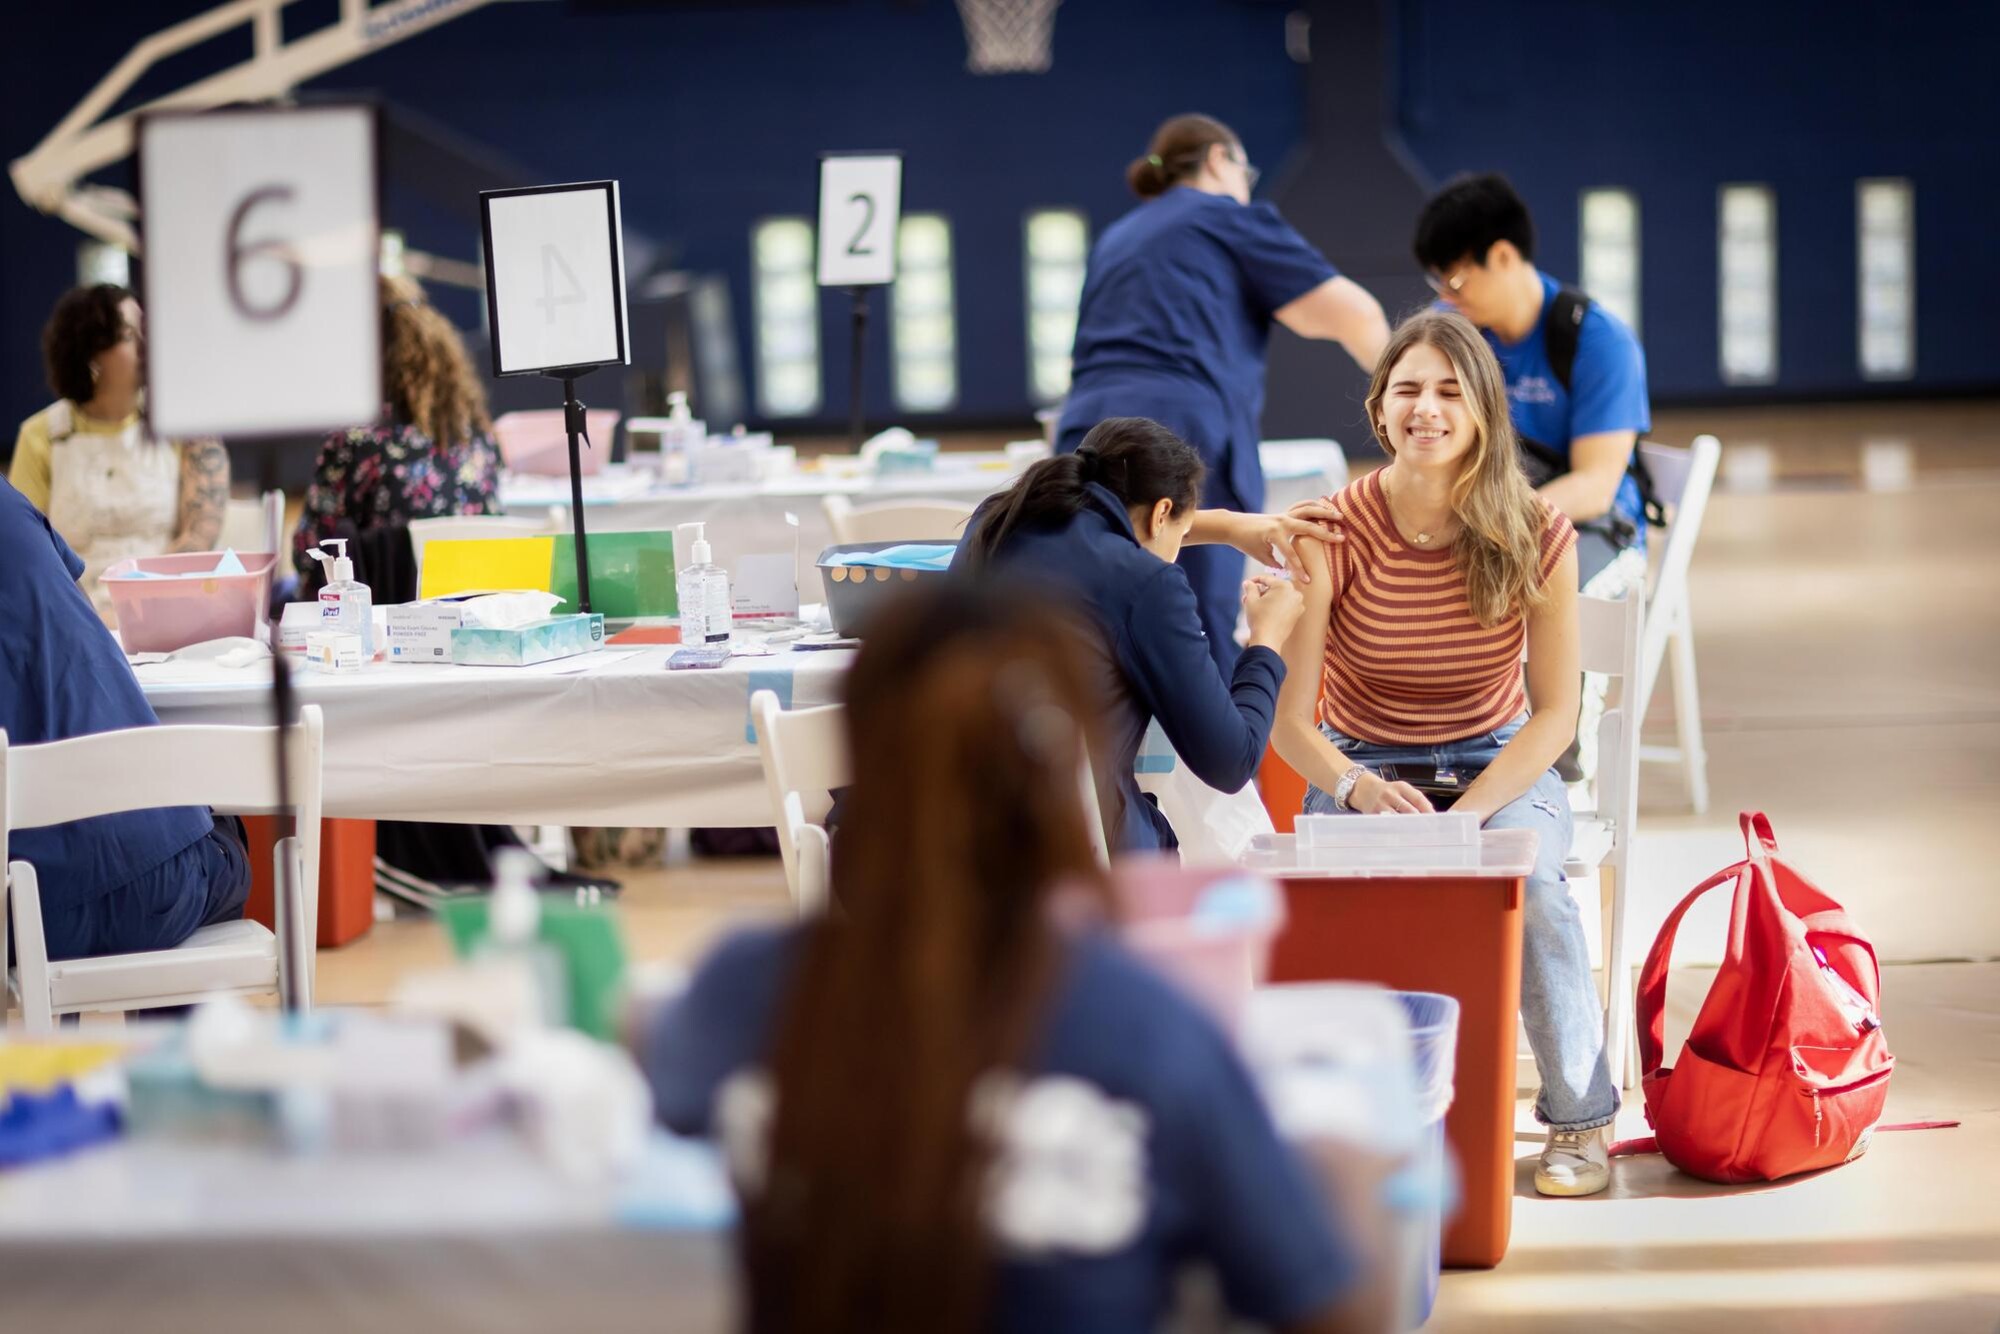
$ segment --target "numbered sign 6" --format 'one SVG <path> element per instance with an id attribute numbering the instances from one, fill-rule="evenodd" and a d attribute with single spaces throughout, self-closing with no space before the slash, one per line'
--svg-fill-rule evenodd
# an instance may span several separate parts
<path id="1" fill-rule="evenodd" d="M 381 411 L 376 115 L 367 105 L 146 114 L 139 124 L 138 159 L 150 430 L 160 438 L 297 434 L 370 423 Z"/>
<path id="2" fill-rule="evenodd" d="M 481 196 L 493 369 L 500 376 L 545 373 L 629 362 L 628 335 L 618 182 L 599 181 L 484 192 Z"/>
<path id="3" fill-rule="evenodd" d="M 895 280 L 895 245 L 900 209 L 901 154 L 890 153 L 828 153 L 821 160 L 818 236 L 818 281 L 821 286 L 859 286 L 888 284 Z"/>

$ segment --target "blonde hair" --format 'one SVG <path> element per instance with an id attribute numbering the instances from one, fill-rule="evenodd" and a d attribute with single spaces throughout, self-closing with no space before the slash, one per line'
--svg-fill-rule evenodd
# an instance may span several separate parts
<path id="1" fill-rule="evenodd" d="M 1475 443 L 1464 455 L 1450 494 L 1451 508 L 1461 527 L 1451 549 L 1464 578 L 1471 614 L 1481 626 L 1491 626 L 1545 603 L 1549 597 L 1540 577 L 1543 533 L 1550 517 L 1546 503 L 1534 492 L 1522 470 L 1502 372 L 1490 348 L 1471 322 L 1453 311 L 1424 311 L 1406 320 L 1395 331 L 1377 363 L 1366 399 L 1366 411 L 1379 443 L 1393 460 L 1395 453 L 1380 412 L 1392 372 L 1408 350 L 1420 345 L 1435 348 L 1449 360 L 1459 381 L 1462 399 L 1475 423 Z"/>
<path id="2" fill-rule="evenodd" d="M 418 283 L 401 275 L 381 278 L 384 392 L 393 417 L 416 427 L 441 448 L 455 447 L 492 430 L 483 386 L 476 376 L 457 333 L 448 320 L 429 303 Z"/>

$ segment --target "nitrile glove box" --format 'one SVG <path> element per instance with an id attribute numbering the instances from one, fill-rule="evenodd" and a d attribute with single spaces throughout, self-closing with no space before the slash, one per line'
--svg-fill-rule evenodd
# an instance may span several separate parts
<path id="1" fill-rule="evenodd" d="M 426 663 L 449 664 L 453 662 L 452 635 L 462 624 L 461 603 L 441 600 L 392 605 L 384 609 L 384 632 L 387 660 L 396 663 Z"/>
<path id="2" fill-rule="evenodd" d="M 577 613 L 548 618 L 505 630 L 464 625 L 450 632 L 452 662 L 459 665 L 527 666 L 602 649 L 604 638 L 604 615 L 597 613 Z"/>

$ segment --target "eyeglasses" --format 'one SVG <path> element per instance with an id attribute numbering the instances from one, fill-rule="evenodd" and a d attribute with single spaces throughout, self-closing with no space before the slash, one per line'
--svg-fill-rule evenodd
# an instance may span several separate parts
<path id="1" fill-rule="evenodd" d="M 1242 169 L 1245 175 L 1247 189 L 1254 191 L 1261 175 L 1260 170 L 1249 162 L 1246 156 L 1240 150 L 1231 153 L 1231 160 Z"/>
<path id="2" fill-rule="evenodd" d="M 1426 271 L 1425 280 L 1430 287 L 1441 296 L 1448 297 L 1460 294 L 1467 276 L 1467 265 L 1460 268 L 1456 274 L 1442 275 L 1434 272 Z"/>

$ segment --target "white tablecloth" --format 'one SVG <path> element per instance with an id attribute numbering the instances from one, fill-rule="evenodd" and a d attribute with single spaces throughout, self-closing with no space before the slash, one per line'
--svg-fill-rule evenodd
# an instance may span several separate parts
<path id="1" fill-rule="evenodd" d="M 756 826 L 770 823 L 769 804 L 749 722 L 748 699 L 755 690 L 771 688 L 790 706 L 832 703 L 849 651 L 784 652 L 768 657 L 737 658 L 712 670 L 667 671 L 668 647 L 615 649 L 525 668 L 377 664 L 349 677 L 297 671 L 299 702 L 319 704 L 325 714 L 324 813 L 327 817 L 480 823 L 669 827 Z M 139 681 L 163 724 L 256 724 L 271 718 L 269 664 L 240 669 L 178 662 L 138 667 Z"/>
<path id="2" fill-rule="evenodd" d="M 852 652 L 787 650 L 765 657 L 738 657 L 712 670 L 667 671 L 668 647 L 598 652 L 525 668 L 377 664 L 348 677 L 295 670 L 299 702 L 320 705 L 325 716 L 323 813 L 326 817 L 470 823 L 656 827 L 758 827 L 773 819 L 749 717 L 750 694 L 770 688 L 788 708 L 833 703 Z M 1189 864 L 1230 864 L 1254 835 L 1271 829 L 1253 785 L 1233 795 L 1215 792 L 1187 773 L 1155 724 L 1137 764 L 1143 787 L 1155 793 L 1180 837 Z M 135 672 L 163 724 L 261 724 L 271 719 L 270 664 L 231 669 L 200 660 L 142 665 Z"/>
<path id="3" fill-rule="evenodd" d="M 794 539 L 782 516 L 788 511 L 799 517 L 800 589 L 804 601 L 822 600 L 823 591 L 814 561 L 833 540 L 820 504 L 826 495 L 843 494 L 859 504 L 898 499 L 946 499 L 974 503 L 1009 484 L 1019 469 L 1001 452 L 951 452 L 938 455 L 934 472 L 877 474 L 856 472 L 847 460 L 757 483 L 660 489 L 646 475 L 618 464 L 583 480 L 587 530 L 603 532 L 672 530 L 682 523 L 703 521 L 717 562 L 732 570 L 743 555 L 787 551 Z M 1261 449 L 1268 490 L 1267 509 L 1280 510 L 1300 500 L 1328 495 L 1346 483 L 1347 465 L 1339 446 L 1332 440 L 1266 441 Z M 509 514 L 548 518 L 552 509 L 568 509 L 568 478 L 510 475 L 503 484 L 502 503 Z M 567 518 L 557 518 L 553 526 L 567 526 Z"/>

